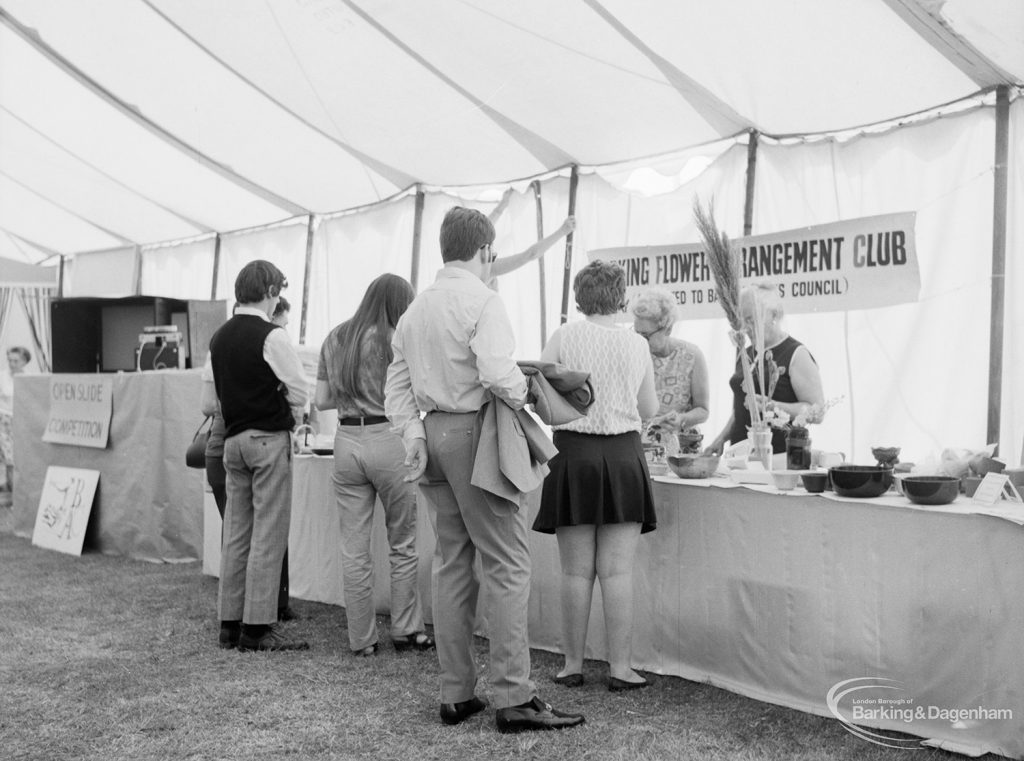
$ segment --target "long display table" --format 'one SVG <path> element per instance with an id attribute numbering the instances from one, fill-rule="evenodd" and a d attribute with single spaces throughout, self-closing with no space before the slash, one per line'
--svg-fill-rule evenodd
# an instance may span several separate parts
<path id="1" fill-rule="evenodd" d="M 19 535 L 31 537 L 47 468 L 50 464 L 100 471 L 99 485 L 94 499 L 86 545 L 103 552 L 152 561 L 180 562 L 200 560 L 202 549 L 202 471 L 187 468 L 184 461 L 185 451 L 203 417 L 198 408 L 201 385 L 200 370 L 167 370 L 139 373 L 119 373 L 113 376 L 112 414 L 107 449 L 99 449 L 42 442 L 49 413 L 49 392 L 52 375 L 18 375 L 14 400 L 13 429 L 15 448 L 14 532 Z"/>
<path id="2" fill-rule="evenodd" d="M 1024 758 L 1024 528 L 1008 520 L 973 513 L 961 503 L 924 510 L 892 500 L 835 501 L 815 496 L 655 481 L 658 529 L 641 538 L 635 573 L 636 619 L 633 653 L 636 668 L 713 684 L 755 698 L 856 724 L 913 734 L 943 748 L 975 755 L 987 752 Z M 330 479 L 331 457 L 296 458 L 290 570 L 294 596 L 343 605 L 338 519 Z M 560 573 L 556 538 L 531 531 L 533 566 L 529 621 L 532 646 L 560 653 Z M 430 621 L 430 568 L 435 549 L 428 511 L 419 505 L 420 591 Z M 380 612 L 387 611 L 387 551 L 379 509 L 374 525 L 375 596 Z M 588 657 L 606 660 L 600 588 L 596 589 L 587 646 Z"/>

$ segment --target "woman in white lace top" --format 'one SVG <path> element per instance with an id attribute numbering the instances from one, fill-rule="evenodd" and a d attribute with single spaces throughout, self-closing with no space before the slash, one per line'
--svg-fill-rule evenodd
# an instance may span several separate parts
<path id="1" fill-rule="evenodd" d="M 640 534 L 655 529 L 656 521 L 648 472 L 640 440 L 641 421 L 653 415 L 657 408 L 652 364 L 646 341 L 621 322 L 625 291 L 624 271 L 616 264 L 595 260 L 577 274 L 574 283 L 577 306 L 586 319 L 564 325 L 555 332 L 542 354 L 542 360 L 559 362 L 569 368 L 589 372 L 595 400 L 585 417 L 554 429 L 554 442 L 559 452 L 550 462 L 534 530 L 557 535 L 562 573 L 563 644 L 566 664 L 554 681 L 567 686 L 583 685 L 582 666 L 595 576 L 601 583 L 609 657 L 609 690 L 620 691 L 646 686 L 648 682 L 631 668 L 631 650 L 633 609 L 632 569 Z"/>

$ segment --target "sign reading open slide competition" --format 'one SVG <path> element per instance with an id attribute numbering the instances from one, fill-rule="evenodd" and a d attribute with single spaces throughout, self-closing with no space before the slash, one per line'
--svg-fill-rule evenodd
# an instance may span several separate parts
<path id="1" fill-rule="evenodd" d="M 755 281 L 776 284 L 787 313 L 840 311 L 888 306 L 918 300 L 920 281 L 914 235 L 915 212 L 907 212 L 854 219 L 766 235 L 744 237 L 731 241 L 740 256 L 741 286 Z M 615 261 L 625 269 L 627 282 L 627 301 L 645 288 L 656 287 L 672 292 L 679 306 L 679 317 L 691 319 L 723 317 L 715 290 L 715 284 L 703 244 L 611 248 L 589 251 L 589 258 Z"/>
<path id="2" fill-rule="evenodd" d="M 112 411 L 112 377 L 93 374 L 76 375 L 54 375 L 50 381 L 50 402 L 49 417 L 42 439 L 47 442 L 104 449 L 107 445 Z"/>

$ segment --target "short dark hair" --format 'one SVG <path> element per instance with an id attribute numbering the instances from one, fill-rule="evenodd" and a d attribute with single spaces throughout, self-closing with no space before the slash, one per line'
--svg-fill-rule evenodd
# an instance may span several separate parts
<path id="1" fill-rule="evenodd" d="M 576 274 L 573 285 L 578 310 L 585 315 L 606 315 L 620 312 L 624 306 L 626 286 L 624 270 L 617 263 L 595 260 L 587 265 Z"/>
<path id="2" fill-rule="evenodd" d="M 239 273 L 235 282 L 235 298 L 241 304 L 253 304 L 262 301 L 266 298 L 278 296 L 281 290 L 287 287 L 287 280 L 281 271 L 271 262 L 264 260 L 255 260 L 245 265 Z"/>
<path id="3" fill-rule="evenodd" d="M 445 214 L 440 230 L 440 244 L 443 262 L 472 260 L 480 248 L 493 242 L 495 238 L 494 225 L 481 211 L 458 206 L 454 206 Z"/>
<path id="4" fill-rule="evenodd" d="M 286 312 L 290 312 L 291 306 L 288 300 L 283 296 L 281 296 L 271 318 L 278 317 Z"/>
<path id="5" fill-rule="evenodd" d="M 31 361 L 31 354 L 28 349 L 22 346 L 13 346 L 8 348 L 7 355 L 13 354 L 17 354 L 21 356 L 23 360 L 27 363 Z"/>

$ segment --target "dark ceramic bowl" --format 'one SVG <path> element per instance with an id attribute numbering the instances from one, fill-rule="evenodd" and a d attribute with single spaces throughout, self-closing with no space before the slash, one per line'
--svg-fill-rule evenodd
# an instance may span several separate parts
<path id="1" fill-rule="evenodd" d="M 720 459 L 719 455 L 685 455 L 667 457 L 669 467 L 676 476 L 683 479 L 699 479 L 708 478 L 716 472 Z"/>
<path id="2" fill-rule="evenodd" d="M 939 505 L 948 504 L 954 501 L 959 493 L 960 485 L 960 479 L 948 476 L 905 476 L 900 479 L 903 493 L 912 503 L 924 505 Z"/>
<path id="3" fill-rule="evenodd" d="M 869 498 L 878 497 L 889 489 L 893 482 L 892 469 L 874 465 L 859 465 L 848 464 L 831 467 L 829 473 L 834 492 L 839 496 L 858 498 Z"/>
<path id="4" fill-rule="evenodd" d="M 827 487 L 829 478 L 828 473 L 824 472 L 818 473 L 805 473 L 801 475 L 802 482 L 805 489 L 808 493 L 823 493 Z"/>

